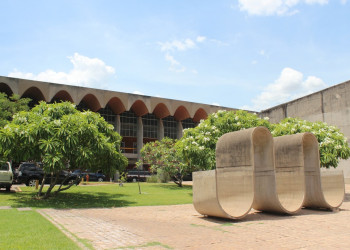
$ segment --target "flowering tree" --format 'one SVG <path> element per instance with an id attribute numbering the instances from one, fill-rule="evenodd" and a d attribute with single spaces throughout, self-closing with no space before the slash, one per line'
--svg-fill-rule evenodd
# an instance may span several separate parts
<path id="1" fill-rule="evenodd" d="M 316 137 L 319 143 L 320 157 L 321 167 L 327 168 L 332 167 L 336 168 L 339 163 L 339 159 L 348 159 L 350 156 L 350 149 L 348 144 L 347 139 L 335 126 L 330 126 L 323 122 L 311 122 L 295 118 L 286 118 L 278 124 L 273 124 L 272 127 L 271 132 L 273 136 L 279 136 L 299 133 L 308 132 L 313 133 Z"/>
<path id="2" fill-rule="evenodd" d="M 219 111 L 208 116 L 207 120 L 201 120 L 200 124 L 197 127 L 184 130 L 184 136 L 177 142 L 177 146 L 181 152 L 185 160 L 192 166 L 199 169 L 214 169 L 216 164 L 215 151 L 217 141 L 223 134 L 248 128 L 260 126 L 270 127 L 270 124 L 267 119 L 261 119 L 255 114 L 240 110 L 238 111 L 231 111 L 219 110 Z"/>
<path id="3" fill-rule="evenodd" d="M 177 143 L 177 147 L 181 152 L 185 160 L 190 164 L 198 169 L 214 169 L 216 165 L 215 151 L 217 141 L 222 135 L 226 133 L 259 126 L 264 126 L 268 128 L 274 137 L 305 132 L 312 132 L 317 138 L 319 143 L 321 167 L 337 167 L 340 159 L 348 159 L 350 156 L 350 149 L 348 145 L 346 137 L 335 127 L 322 122 L 310 122 L 294 118 L 287 118 L 278 124 L 271 124 L 268 118 L 261 119 L 254 114 L 243 111 L 222 111 L 222 110 L 210 115 L 206 120 L 200 122 L 198 127 L 184 130 L 184 136 Z"/>
<path id="4" fill-rule="evenodd" d="M 0 130 L 0 154 L 6 158 L 18 161 L 39 161 L 43 163 L 43 169 L 45 173 L 38 196 L 42 196 L 41 192 L 47 175 L 52 174 L 51 182 L 47 191 L 43 197 L 48 198 L 57 181 L 60 171 L 66 169 L 68 164 L 75 169 L 81 166 L 89 167 L 92 170 L 101 169 L 108 173 L 114 173 L 116 169 L 123 169 L 127 164 L 127 158 L 120 153 L 120 148 L 121 136 L 113 130 L 113 126 L 109 124 L 98 114 L 90 111 L 82 112 L 78 111 L 73 104 L 66 102 L 51 104 L 41 103 L 28 112 L 23 111 L 14 115 L 13 120 Z M 62 191 L 69 188 L 71 184 L 63 189 L 61 185 L 56 192 Z"/>
<path id="5" fill-rule="evenodd" d="M 2 127 L 9 122 L 14 114 L 20 111 L 25 111 L 29 110 L 29 108 L 28 104 L 31 100 L 28 98 L 20 98 L 20 96 L 15 94 L 9 97 L 4 93 L 0 93 L 0 127 Z"/>
<path id="6" fill-rule="evenodd" d="M 183 178 L 186 174 L 190 172 L 190 166 L 183 161 L 182 156 L 179 152 L 175 146 L 176 140 L 165 138 L 160 141 L 150 142 L 144 145 L 141 151 L 141 159 L 137 164 L 149 164 L 152 172 L 156 172 L 160 170 L 165 172 L 169 174 L 178 186 L 182 187 Z"/>

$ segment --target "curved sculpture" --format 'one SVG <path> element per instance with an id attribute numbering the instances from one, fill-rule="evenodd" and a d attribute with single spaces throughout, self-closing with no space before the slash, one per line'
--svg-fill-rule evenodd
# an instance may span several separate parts
<path id="1" fill-rule="evenodd" d="M 333 209 L 340 206 L 344 197 L 344 179 L 342 174 L 329 173 L 323 176 L 321 182 L 318 145 L 316 137 L 311 133 L 306 133 L 273 138 L 266 127 L 258 127 L 249 129 L 228 133 L 219 138 L 216 148 L 216 170 L 193 172 L 193 203 L 195 208 L 200 214 L 226 218 L 239 219 L 248 214 L 251 208 L 262 211 L 293 214 L 299 211 L 303 206 L 307 207 Z"/>
<path id="2" fill-rule="evenodd" d="M 304 187 L 304 172 L 303 165 L 299 164 L 295 167 L 288 165 L 289 166 L 284 165 L 284 159 L 283 154 L 277 154 L 276 158 L 274 156 L 274 140 L 269 130 L 263 127 L 258 127 L 254 135 L 254 149 L 255 172 L 255 196 L 253 208 L 261 211 L 293 214 L 299 211 L 302 207 L 304 199 L 305 188 Z M 277 143 L 281 149 L 286 143 Z M 277 162 L 278 169 L 275 170 L 275 158 Z"/>
<path id="3" fill-rule="evenodd" d="M 289 191 L 288 198 L 285 198 L 285 188 L 276 189 L 276 184 L 274 164 L 273 143 L 273 139 L 268 129 L 263 127 L 258 127 L 239 131 L 228 133 L 219 138 L 216 149 L 216 170 L 197 172 L 193 173 L 194 182 L 193 189 L 193 203 L 196 210 L 201 214 L 206 215 L 238 219 L 243 217 L 250 211 L 251 207 L 258 210 L 291 214 L 296 212 L 302 207 L 305 190 L 294 183 L 295 189 Z M 280 182 L 284 180 L 299 175 L 292 172 L 288 172 L 280 175 Z M 282 204 L 279 199 L 280 195 L 284 199 Z M 304 180 L 303 170 L 302 173 L 302 180 Z"/>
<path id="4" fill-rule="evenodd" d="M 276 192 L 277 190 L 279 200 L 282 206 L 288 208 L 290 212 L 292 211 L 296 212 L 302 208 L 305 196 L 305 175 L 303 151 L 301 147 L 296 147 L 296 145 L 301 145 L 303 140 L 303 135 L 299 134 L 298 135 L 288 136 L 283 136 L 274 138 L 274 155 L 275 165 L 276 187 Z"/>
<path id="5" fill-rule="evenodd" d="M 319 151 L 317 138 L 313 134 L 309 133 L 304 133 L 303 147 L 305 163 L 305 172 L 306 194 L 304 205 L 306 207 L 314 208 L 318 208 L 333 209 L 339 207 L 342 203 L 344 198 L 345 192 L 345 187 L 343 173 L 341 172 L 334 172 L 326 173 L 321 177 Z"/>

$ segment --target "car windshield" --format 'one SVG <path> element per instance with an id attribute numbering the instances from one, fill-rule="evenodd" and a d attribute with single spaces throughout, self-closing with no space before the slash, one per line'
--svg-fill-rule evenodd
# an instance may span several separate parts
<path id="1" fill-rule="evenodd" d="M 4 163 L 0 165 L 0 170 L 3 171 L 9 171 L 9 165 L 6 163 Z"/>

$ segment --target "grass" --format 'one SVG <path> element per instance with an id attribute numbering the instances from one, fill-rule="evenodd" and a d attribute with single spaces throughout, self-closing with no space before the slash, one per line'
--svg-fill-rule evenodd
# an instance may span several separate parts
<path id="1" fill-rule="evenodd" d="M 34 187 L 21 187 L 22 192 L 13 192 L 9 193 L 4 190 L 0 190 L 0 206 L 11 206 L 13 209 L 8 209 L 0 210 L 0 249 L 80 249 L 72 240 L 68 238 L 58 229 L 38 213 L 34 210 L 42 208 L 103 208 L 135 206 L 171 205 L 192 203 L 192 186 L 185 186 L 181 188 L 174 184 L 146 183 L 140 183 L 141 187 L 141 195 L 137 183 L 125 183 L 123 188 L 116 184 L 92 185 L 84 185 L 74 186 L 68 190 L 62 192 L 46 200 L 38 200 L 33 198 L 37 192 Z M 16 211 L 21 207 L 31 207 L 33 211 Z M 149 246 L 160 246 L 167 248 L 169 247 L 153 241 Z M 90 244 L 82 242 L 88 248 Z M 135 246 L 135 248 L 146 247 L 144 246 Z"/>
<path id="2" fill-rule="evenodd" d="M 17 209 L 8 209 L 4 210 L 0 210 L 0 216 L 1 220 L 0 227 L 0 249 L 80 249 L 72 240 L 68 238 L 58 229 L 38 213 L 35 211 L 17 211 Z"/>
<path id="3" fill-rule="evenodd" d="M 141 187 L 141 195 L 139 192 L 137 183 L 125 183 L 123 188 L 116 184 L 100 185 L 84 185 L 74 186 L 68 190 L 58 193 L 57 195 L 46 200 L 38 200 L 33 198 L 37 192 L 34 187 L 21 187 L 22 192 L 12 193 L 7 193 L 1 190 L 0 193 L 0 206 L 10 206 L 15 208 L 20 207 L 45 208 L 108 208 L 115 207 L 138 206 L 168 205 L 183 204 L 187 204 L 192 203 L 192 186 L 185 186 L 180 188 L 175 184 L 169 183 L 165 184 L 155 183 L 140 183 Z"/>

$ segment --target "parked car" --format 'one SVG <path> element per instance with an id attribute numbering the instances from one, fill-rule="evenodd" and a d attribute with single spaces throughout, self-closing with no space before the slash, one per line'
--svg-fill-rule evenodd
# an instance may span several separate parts
<path id="1" fill-rule="evenodd" d="M 102 182 L 106 180 L 106 177 L 103 173 L 99 172 L 93 172 L 89 170 L 83 171 L 82 171 L 79 169 L 73 171 L 73 174 L 79 175 L 79 176 L 84 178 L 85 181 L 87 178 L 87 174 L 89 177 L 89 181 L 95 181 Z"/>
<path id="2" fill-rule="evenodd" d="M 21 184 L 19 183 L 23 183 L 29 186 L 35 186 L 37 180 L 41 183 L 43 179 L 45 173 L 42 168 L 42 164 L 41 163 L 29 162 L 25 162 L 21 164 L 20 164 L 19 168 L 16 170 L 15 175 L 15 182 Z M 61 171 L 60 171 L 58 179 L 57 184 L 61 184 L 64 181 L 63 185 L 67 185 L 70 184 L 78 179 L 80 179 L 80 177 L 73 173 L 69 173 L 68 171 L 63 170 Z M 45 184 L 50 184 L 51 180 L 51 175 L 46 175 L 45 182 Z M 77 184 L 79 184 L 80 180 L 78 180 Z"/>
<path id="3" fill-rule="evenodd" d="M 146 181 L 147 178 L 151 176 L 151 173 L 149 171 L 141 170 L 129 170 L 127 173 L 126 178 L 128 182 L 135 181 Z"/>
<path id="4" fill-rule="evenodd" d="M 11 185 L 12 187 L 13 179 L 13 174 L 10 162 L 0 162 L 0 188 L 6 188 L 6 191 L 10 191 Z"/>

